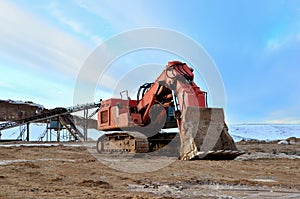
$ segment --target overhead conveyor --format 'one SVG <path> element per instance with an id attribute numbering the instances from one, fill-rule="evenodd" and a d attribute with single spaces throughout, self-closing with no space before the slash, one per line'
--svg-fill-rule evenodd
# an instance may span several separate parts
<path id="1" fill-rule="evenodd" d="M 32 116 L 12 121 L 7 122 L 0 124 L 0 131 L 28 124 L 41 121 L 45 121 L 52 118 L 59 118 L 59 120 L 64 127 L 68 130 L 73 137 L 77 140 L 80 138 L 86 140 L 86 136 L 79 131 L 74 123 L 73 119 L 70 114 L 76 112 L 82 111 L 86 111 L 90 109 L 96 109 L 91 115 L 84 119 L 88 119 L 90 118 L 97 113 L 101 105 L 102 100 L 101 100 L 97 102 L 96 102 L 77 105 L 65 108 L 56 108 L 44 111 L 40 113 L 38 113 Z"/>

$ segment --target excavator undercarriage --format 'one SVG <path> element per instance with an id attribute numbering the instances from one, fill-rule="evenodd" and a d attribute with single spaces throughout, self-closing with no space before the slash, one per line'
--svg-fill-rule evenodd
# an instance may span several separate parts
<path id="1" fill-rule="evenodd" d="M 146 153 L 150 155 L 155 155 L 176 156 L 183 160 L 199 159 L 222 160 L 231 160 L 244 153 L 243 151 L 239 151 L 230 135 L 229 135 L 227 126 L 224 122 L 224 115 L 222 109 L 214 108 L 188 108 L 182 122 L 181 134 L 174 132 L 170 133 L 164 132 L 165 133 L 160 132 L 148 137 L 143 132 L 129 131 L 119 131 L 106 133 L 97 140 L 97 152 L 104 154 L 141 154 Z"/>
<path id="2" fill-rule="evenodd" d="M 135 154 L 146 153 L 150 153 L 154 155 L 159 155 L 178 156 L 179 154 L 180 141 L 177 133 L 158 133 L 151 137 L 147 137 L 143 134 L 139 132 L 127 131 L 123 131 L 121 132 L 116 132 L 108 133 L 102 136 L 98 139 L 97 146 L 97 151 L 102 154 L 107 153 L 105 154 L 114 153 L 125 153 Z"/>

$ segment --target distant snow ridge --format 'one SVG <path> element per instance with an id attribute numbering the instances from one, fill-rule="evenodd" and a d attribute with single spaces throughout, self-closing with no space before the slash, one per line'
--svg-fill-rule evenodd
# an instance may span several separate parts
<path id="1" fill-rule="evenodd" d="M 252 124 L 250 125 L 245 124 L 241 125 L 229 125 L 229 132 L 235 141 L 239 141 L 243 139 L 246 140 L 254 139 L 259 140 L 263 140 L 268 141 L 285 139 L 291 137 L 300 137 L 300 125 L 270 124 Z"/>

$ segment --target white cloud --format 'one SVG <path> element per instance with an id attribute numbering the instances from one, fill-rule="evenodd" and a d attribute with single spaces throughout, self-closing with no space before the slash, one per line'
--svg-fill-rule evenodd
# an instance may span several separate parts
<path id="1" fill-rule="evenodd" d="M 267 54 L 271 54 L 276 52 L 284 48 L 285 48 L 291 44 L 292 44 L 296 42 L 300 42 L 300 33 L 298 33 L 294 34 L 284 35 L 280 38 L 271 38 L 267 41 L 265 49 Z"/>
<path id="2" fill-rule="evenodd" d="M 4 67 L 0 66 L 1 72 L 3 77 L 8 72 L 16 71 L 20 73 L 23 72 L 22 76 L 18 79 L 15 75 L 1 80 L 1 85 L 6 85 L 0 87 L 1 94 L 5 97 L 20 99 L 30 99 L 34 101 L 38 101 L 48 107 L 54 107 L 60 105 L 70 104 L 72 102 L 73 84 L 69 79 L 75 79 L 84 61 L 94 46 L 90 46 L 77 38 L 52 25 L 48 24 L 38 16 L 31 13 L 15 4 L 10 1 L 0 1 L 0 57 L 5 59 L 5 63 L 0 62 Z M 58 89 L 52 90 L 50 83 L 56 83 Z M 9 88 L 13 81 L 16 90 Z M 58 91 L 64 91 L 59 95 Z M 83 79 L 84 82 L 90 79 Z"/>
<path id="3" fill-rule="evenodd" d="M 86 37 L 95 44 L 98 45 L 103 42 L 103 40 L 100 36 L 93 34 L 86 29 L 83 24 L 76 20 L 66 16 L 66 13 L 61 9 L 58 7 L 60 6 L 55 3 L 51 3 L 49 6 L 49 8 L 51 15 L 57 19 L 60 24 L 65 25 L 70 28 L 70 29 L 76 33 L 77 33 Z"/>
<path id="4" fill-rule="evenodd" d="M 32 14 L 9 1 L 0 1 L 0 54 L 4 55 L 34 68 L 35 69 L 49 69 L 60 72 L 67 75 L 75 75 L 84 59 L 90 51 L 91 47 L 68 34 L 44 22 Z"/>
<path id="5" fill-rule="evenodd" d="M 264 123 L 281 124 L 300 124 L 300 119 L 299 115 L 300 107 L 298 106 L 294 106 L 290 107 L 286 107 L 281 109 L 275 110 L 269 113 L 267 117 L 265 118 Z"/>
<path id="6" fill-rule="evenodd" d="M 67 18 L 60 13 L 56 13 L 55 16 L 57 18 L 58 18 L 61 24 L 64 24 L 68 26 L 74 31 L 78 33 L 81 33 L 82 35 L 83 31 L 80 24 L 77 22 L 73 20 Z"/>
<path id="7" fill-rule="evenodd" d="M 103 41 L 103 40 L 100 36 L 94 35 L 90 35 L 90 37 L 91 41 L 97 45 L 100 45 Z"/>
<path id="8" fill-rule="evenodd" d="M 282 44 L 277 40 L 271 39 L 267 41 L 267 50 L 271 52 L 276 51 Z"/>
<path id="9" fill-rule="evenodd" d="M 118 30 L 122 30 L 131 28 L 135 28 L 140 26 L 144 27 L 147 26 L 151 26 L 159 24 L 163 19 L 159 18 L 153 13 L 152 13 L 150 7 L 149 9 L 150 4 L 146 6 L 145 2 L 141 1 L 131 1 L 130 3 L 126 1 L 101 0 L 101 2 L 93 0 L 76 0 L 77 5 L 81 7 L 89 12 L 101 17 L 105 19 Z"/>

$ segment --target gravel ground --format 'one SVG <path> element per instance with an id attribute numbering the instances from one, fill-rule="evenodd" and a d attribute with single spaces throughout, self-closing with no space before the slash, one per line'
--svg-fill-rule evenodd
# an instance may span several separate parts
<path id="1" fill-rule="evenodd" d="M 110 156 L 96 154 L 93 148 L 81 146 L 77 144 L 63 145 L 57 144 L 39 145 L 33 144 L 26 146 L 21 145 L 0 147 L 0 198 L 122 198 L 276 198 L 300 198 L 300 160 L 299 156 L 300 144 L 291 145 L 265 144 L 238 144 L 239 148 L 247 152 L 233 161 L 180 161 L 173 157 L 146 156 L 140 157 L 121 155 Z"/>

